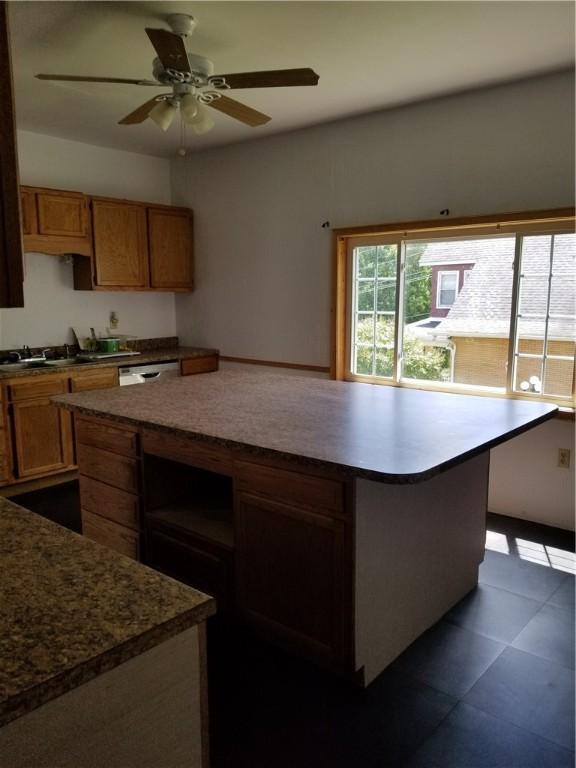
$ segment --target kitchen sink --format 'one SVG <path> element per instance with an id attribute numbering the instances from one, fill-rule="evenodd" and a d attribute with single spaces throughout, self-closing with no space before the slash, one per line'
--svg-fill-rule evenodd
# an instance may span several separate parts
<path id="1" fill-rule="evenodd" d="M 81 361 L 74 358 L 63 358 L 65 359 L 49 360 L 44 360 L 40 359 L 32 361 L 17 362 L 0 364 L 0 372 L 20 371 L 21 370 L 32 370 L 50 368 L 55 368 L 76 365 L 86 365 L 85 361 Z"/>

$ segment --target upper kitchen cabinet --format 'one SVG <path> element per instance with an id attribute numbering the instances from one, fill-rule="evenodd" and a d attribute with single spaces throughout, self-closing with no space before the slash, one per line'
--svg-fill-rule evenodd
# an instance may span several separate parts
<path id="1" fill-rule="evenodd" d="M 32 251 L 57 255 L 64 254 L 76 254 L 90 257 L 92 249 L 90 223 L 86 196 L 81 193 L 30 187 L 21 187 L 22 224 L 25 251 Z"/>
<path id="2" fill-rule="evenodd" d="M 92 198 L 90 206 L 93 242 L 93 254 L 90 260 L 79 258 L 75 260 L 74 273 L 74 287 L 79 290 L 138 290 L 161 291 L 190 291 L 193 287 L 193 225 L 192 212 L 188 209 L 103 198 Z"/>
<path id="3" fill-rule="evenodd" d="M 0 1 L 0 307 L 20 307 L 24 306 L 23 285 L 22 238 L 20 220 L 20 212 L 14 107 L 7 12 L 7 3 Z"/>
<path id="4" fill-rule="evenodd" d="M 191 290 L 193 286 L 193 223 L 191 211 L 172 208 L 148 208 L 149 253 L 150 257 L 150 282 L 152 287 L 167 290 Z"/>
<path id="5" fill-rule="evenodd" d="M 94 282 L 96 287 L 125 288 L 145 288 L 149 285 L 148 262 L 148 250 L 146 224 L 146 210 L 144 206 L 121 201 L 93 198 L 92 203 L 92 213 L 94 248 Z"/>

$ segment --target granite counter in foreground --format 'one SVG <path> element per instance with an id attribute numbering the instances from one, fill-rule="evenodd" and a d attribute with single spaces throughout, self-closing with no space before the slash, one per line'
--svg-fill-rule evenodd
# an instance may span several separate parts
<path id="1" fill-rule="evenodd" d="M 1 579 L 0 618 L 0 727 L 111 670 L 202 622 L 215 612 L 215 600 L 49 521 L 5 499 L 0 498 L 0 567 Z"/>

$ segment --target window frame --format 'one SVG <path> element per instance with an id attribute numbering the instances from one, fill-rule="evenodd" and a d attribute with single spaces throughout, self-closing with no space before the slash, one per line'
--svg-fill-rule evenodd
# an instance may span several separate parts
<path id="1" fill-rule="evenodd" d="M 565 408 L 575 409 L 576 401 L 576 382 L 573 374 L 572 393 L 569 398 L 513 391 L 513 357 L 515 348 L 516 318 L 518 308 L 519 270 L 523 235 L 542 235 L 575 233 L 576 213 L 574 207 L 550 210 L 500 214 L 455 219 L 448 223 L 444 219 L 333 229 L 334 247 L 332 353 L 331 378 L 338 380 L 353 381 L 408 388 L 549 402 Z M 505 388 L 426 381 L 400 379 L 402 363 L 402 330 L 400 325 L 402 317 L 405 253 L 406 241 L 491 236 L 516 235 L 510 330 L 508 341 L 508 368 Z M 351 359 L 352 250 L 360 245 L 393 243 L 397 245 L 396 301 L 394 355 L 392 378 L 353 374 Z"/>
<path id="2" fill-rule="evenodd" d="M 459 291 L 459 282 L 460 272 L 457 270 L 439 270 L 437 273 L 436 307 L 438 309 L 450 309 L 456 301 Z M 454 301 L 450 305 L 440 303 L 442 288 L 442 278 L 449 275 L 456 276 L 456 281 Z"/>

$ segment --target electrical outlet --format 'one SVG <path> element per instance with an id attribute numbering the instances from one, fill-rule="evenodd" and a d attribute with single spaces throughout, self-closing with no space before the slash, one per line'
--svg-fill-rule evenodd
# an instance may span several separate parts
<path id="1" fill-rule="evenodd" d="M 119 318 L 117 312 L 113 311 L 110 311 L 109 318 L 109 324 L 111 329 L 115 329 L 118 327 L 119 323 Z"/>
<path id="2" fill-rule="evenodd" d="M 571 457 L 571 453 L 570 449 L 566 448 L 560 448 L 558 451 L 558 465 L 559 467 L 568 469 L 570 467 Z"/>

